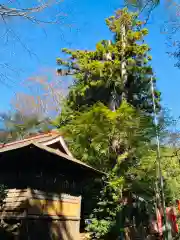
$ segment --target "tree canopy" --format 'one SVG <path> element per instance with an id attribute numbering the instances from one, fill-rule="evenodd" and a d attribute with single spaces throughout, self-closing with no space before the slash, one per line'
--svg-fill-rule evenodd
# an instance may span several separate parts
<path id="1" fill-rule="evenodd" d="M 90 106 L 99 101 L 111 108 L 118 108 L 120 105 L 122 96 L 129 103 L 137 109 L 152 113 L 152 107 L 150 81 L 152 77 L 155 86 L 156 82 L 150 63 L 152 57 L 149 55 L 150 48 L 144 41 L 144 37 L 148 34 L 148 30 L 142 27 L 143 23 L 137 18 L 137 14 L 133 13 L 128 13 L 127 8 L 116 12 L 116 16 L 109 17 L 106 21 L 107 26 L 113 35 L 113 39 L 110 44 L 108 40 L 99 41 L 96 46 L 95 51 L 62 49 L 62 51 L 69 55 L 68 59 L 57 59 L 57 63 L 60 65 L 59 74 L 72 74 L 74 78 L 74 83 L 70 89 L 67 100 L 67 104 L 71 109 L 79 111 L 85 106 Z M 160 93 L 155 87 L 155 92 L 157 108 L 159 108 Z"/>
<path id="2" fill-rule="evenodd" d="M 150 47 L 145 43 L 144 38 L 148 33 L 148 30 L 143 28 L 143 23 L 138 18 L 138 14 L 129 12 L 127 9 L 117 10 L 116 15 L 110 17 L 105 21 L 112 34 L 112 41 L 104 40 L 97 43 L 95 50 L 76 50 L 62 49 L 69 56 L 65 59 L 57 59 L 57 62 L 60 66 L 58 73 L 62 75 L 68 74 L 73 76 L 74 81 L 65 100 L 60 116 L 56 119 L 55 123 L 68 142 L 71 150 L 75 157 L 95 167 L 108 173 L 105 186 L 98 199 L 98 206 L 94 211 L 91 217 L 92 224 L 88 227 L 89 231 L 96 232 L 96 239 L 106 235 L 116 221 L 117 214 L 120 210 L 120 206 L 119 199 L 125 191 L 129 191 L 144 198 L 153 203 L 155 194 L 155 184 L 158 180 L 156 162 L 157 160 L 155 138 L 157 133 L 163 136 L 166 134 L 165 128 L 168 123 L 162 113 L 160 99 L 160 93 L 157 89 L 156 85 L 156 81 L 151 64 Z M 166 200 L 167 204 L 172 203 L 179 194 L 180 179 L 179 174 L 179 163 L 176 157 L 172 158 L 172 151 L 163 145 L 161 149 L 163 155 L 162 162 L 163 175 L 165 184 Z M 154 114 L 151 84 L 154 84 L 155 107 L 156 113 L 161 121 L 159 121 L 159 125 L 155 126 L 153 119 Z"/>
<path id="3" fill-rule="evenodd" d="M 92 165 L 97 166 L 99 160 L 100 162 L 99 167 L 103 169 L 103 163 L 112 161 L 114 165 L 117 160 L 118 156 L 124 154 L 133 156 L 132 149 L 138 151 L 138 144 L 145 146 L 151 139 L 154 132 L 152 117 L 153 105 L 152 107 L 151 85 L 150 85 L 152 76 L 155 87 L 156 85 L 156 80 L 153 76 L 152 66 L 148 63 L 151 59 L 149 53 L 150 47 L 144 43 L 143 37 L 148 33 L 148 30 L 142 28 L 142 22 L 138 20 L 136 13 L 130 13 L 125 9 L 116 11 L 116 15 L 111 17 L 106 20 L 106 24 L 112 32 L 114 40 L 109 45 L 106 39 L 97 44 L 95 51 L 87 51 L 62 49 L 70 56 L 67 60 L 58 59 L 57 61 L 61 67 L 59 72 L 69 74 L 73 74 L 74 82 L 70 89 L 60 116 L 56 120 L 56 125 L 59 126 L 69 140 L 69 144 L 76 156 Z M 156 103 L 158 112 L 160 109 L 160 92 L 155 88 Z M 125 60 L 126 76 L 123 76 L 123 69 L 122 65 Z M 116 112 L 112 111 L 112 105 L 114 105 Z M 109 169 L 113 166 L 111 162 Z M 125 27 L 125 32 L 121 30 Z M 106 58 L 109 53 L 110 58 Z"/>

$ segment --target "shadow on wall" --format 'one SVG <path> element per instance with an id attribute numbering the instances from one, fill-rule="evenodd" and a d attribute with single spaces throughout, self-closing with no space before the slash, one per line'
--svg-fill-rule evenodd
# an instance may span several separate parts
<path id="1" fill-rule="evenodd" d="M 15 207 L 9 205 L 8 210 L 5 203 L 3 209 L 4 219 L 1 224 L 0 229 L 0 239 L 15 240 L 37 240 L 41 239 L 46 240 L 78 240 L 78 221 L 74 219 L 67 219 L 67 216 L 60 215 L 52 201 L 48 202 L 48 207 L 47 205 L 42 208 L 43 204 L 39 205 L 39 196 L 34 190 L 30 190 L 31 194 L 35 200 L 32 205 L 28 199 L 24 197 L 24 191 L 20 190 L 14 202 Z M 59 208 L 63 213 L 63 206 L 62 199 L 60 199 L 59 204 L 60 202 Z M 48 210 L 44 215 L 45 208 L 51 209 L 52 214 L 48 214 Z M 44 199 L 49 199 L 49 194 L 44 193 Z M 45 204 L 47 201 L 43 200 Z M 22 201 L 23 197 L 25 199 Z"/>

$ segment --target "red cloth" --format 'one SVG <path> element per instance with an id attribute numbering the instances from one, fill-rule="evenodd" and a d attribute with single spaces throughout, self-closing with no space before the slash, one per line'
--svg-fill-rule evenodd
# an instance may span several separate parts
<path id="1" fill-rule="evenodd" d="M 159 209 L 156 210 L 157 220 L 158 232 L 161 236 L 162 234 L 162 217 L 160 213 Z"/>
<path id="2" fill-rule="evenodd" d="M 179 213 L 180 211 L 180 200 L 177 200 L 177 202 Z"/>
<path id="3" fill-rule="evenodd" d="M 166 210 L 167 214 L 167 218 L 171 225 L 172 231 L 172 232 L 177 233 L 178 233 L 178 229 L 177 220 L 175 208 L 167 208 Z"/>

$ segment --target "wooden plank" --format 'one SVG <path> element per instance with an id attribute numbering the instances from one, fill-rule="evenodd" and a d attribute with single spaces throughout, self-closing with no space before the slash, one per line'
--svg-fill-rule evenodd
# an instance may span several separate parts
<path id="1" fill-rule="evenodd" d="M 79 195 L 78 197 L 67 194 L 61 193 L 62 194 L 52 193 L 46 193 L 42 191 L 38 190 L 32 190 L 30 194 L 31 194 L 31 197 L 35 197 L 38 196 L 46 198 L 59 199 L 71 199 L 80 201 L 78 200 L 82 198 Z"/>
<path id="2" fill-rule="evenodd" d="M 32 214 L 26 215 L 26 213 L 25 212 L 21 213 L 20 212 L 16 212 L 6 211 L 8 212 L 6 212 L 1 213 L 0 211 L 0 215 L 3 216 L 3 219 L 10 219 L 8 218 L 17 219 L 44 219 L 64 221 L 69 221 L 67 220 L 76 221 L 80 221 L 80 218 L 75 217 L 71 217 L 58 215 L 50 215 L 52 216 L 46 215 L 40 215 Z"/>
<path id="3" fill-rule="evenodd" d="M 3 219 L 8 218 L 12 218 L 17 219 L 22 218 L 22 219 L 26 218 L 26 212 L 24 211 L 25 212 L 20 212 L 16 211 L 18 212 L 10 211 L 3 211 L 5 212 L 0 212 L 0 218 Z"/>
<path id="4" fill-rule="evenodd" d="M 31 199 L 30 203 L 30 207 L 28 209 L 28 214 L 32 214 L 53 215 L 60 215 L 67 216 L 80 217 L 80 203 L 73 203 L 57 201 L 42 200 L 36 199 Z"/>
<path id="5" fill-rule="evenodd" d="M 15 189 L 8 189 L 7 192 L 10 193 L 18 193 L 27 192 L 28 189 L 19 189 L 13 188 Z"/>
<path id="6" fill-rule="evenodd" d="M 21 212 L 26 210 L 29 215 L 40 215 L 59 216 L 80 218 L 81 198 L 79 195 L 78 197 L 65 194 L 60 194 L 46 193 L 42 191 L 37 190 L 25 189 L 23 191 L 18 189 L 11 189 L 8 191 L 8 195 L 4 202 L 4 206 L 0 209 L 2 213 L 2 211 L 11 212 Z"/>
<path id="7" fill-rule="evenodd" d="M 3 200 L 4 204 L 12 202 L 21 202 L 27 200 L 27 196 L 22 196 L 16 197 L 10 196 L 12 197 L 7 197 L 4 201 Z"/>
<path id="8" fill-rule="evenodd" d="M 63 198 L 65 199 L 58 198 L 54 198 L 48 197 L 50 198 L 47 197 L 45 198 L 41 196 L 39 196 L 37 197 L 29 198 L 30 201 L 34 200 L 32 199 L 37 200 L 42 200 L 53 201 L 66 202 L 75 204 L 79 204 L 80 200 L 79 198 L 79 200 L 73 199 L 67 199 Z"/>

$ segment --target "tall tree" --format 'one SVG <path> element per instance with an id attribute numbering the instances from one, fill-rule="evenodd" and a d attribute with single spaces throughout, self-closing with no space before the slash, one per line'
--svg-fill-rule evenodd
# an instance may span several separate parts
<path id="1" fill-rule="evenodd" d="M 143 23 L 137 19 L 137 14 L 133 13 L 128 13 L 127 9 L 116 11 L 116 15 L 109 18 L 106 21 L 107 26 L 113 34 L 113 41 L 110 43 L 106 40 L 97 43 L 95 51 L 88 51 L 63 49 L 63 51 L 70 56 L 67 60 L 57 59 L 58 64 L 60 65 L 59 74 L 72 74 L 75 78 L 74 83 L 71 88 L 67 100 L 67 105 L 73 110 L 81 111 L 86 105 L 90 106 L 99 101 L 112 109 L 117 109 L 120 105 L 123 98 L 130 104 L 136 108 L 151 114 L 153 110 L 150 83 L 152 77 L 155 85 L 157 80 L 154 78 L 152 68 L 149 64 L 151 57 L 149 54 L 150 49 L 148 45 L 144 43 L 144 38 L 148 33 L 147 29 L 142 28 Z M 160 107 L 159 103 L 160 93 L 155 89 L 157 109 Z"/>
<path id="2" fill-rule="evenodd" d="M 153 71 L 149 62 L 152 58 L 149 54 L 150 49 L 148 45 L 144 43 L 143 37 L 148 33 L 147 29 L 142 29 L 143 23 L 138 20 L 137 14 L 129 12 L 125 9 L 116 12 L 116 15 L 111 17 L 106 20 L 107 25 L 113 34 L 113 40 L 111 42 L 104 40 L 97 44 L 95 51 L 70 50 L 66 49 L 62 50 L 69 55 L 69 59 L 58 59 L 57 61 L 60 66 L 59 75 L 70 74 L 74 76 L 74 82 L 64 103 L 61 115 L 56 119 L 55 123 L 60 129 L 67 140 L 74 156 L 108 173 L 105 186 L 99 197 L 99 203 L 92 216 L 92 223 L 89 228 L 90 231 L 96 232 L 96 238 L 104 237 L 110 230 L 116 222 L 116 216 L 120 206 L 119 199 L 123 191 L 128 190 L 136 194 L 143 194 L 148 197 L 153 201 L 154 193 L 154 184 L 157 180 L 156 171 L 156 151 L 154 142 L 155 132 L 155 127 L 153 123 L 153 104 L 151 94 L 151 79 L 155 88 L 155 101 L 157 112 L 160 112 L 160 94 L 156 88 L 156 80 L 153 75 Z M 172 167 L 178 167 L 176 158 L 172 163 L 169 158 L 168 161 L 164 161 L 163 170 L 165 173 L 165 182 L 173 184 L 170 177 L 175 176 L 177 179 L 177 188 L 171 192 L 167 184 L 166 192 L 168 192 L 168 198 L 172 200 L 179 191 L 179 168 L 175 172 Z M 171 173 L 168 176 L 167 169 L 167 165 L 171 162 Z M 162 125 L 158 127 L 158 131 L 163 130 L 163 120 Z"/>
<path id="3" fill-rule="evenodd" d="M 144 43 L 143 37 L 148 33 L 148 30 L 142 28 L 142 22 L 138 20 L 136 13 L 129 13 L 127 9 L 116 11 L 116 15 L 111 17 L 106 20 L 107 25 L 112 32 L 114 40 L 110 43 L 104 40 L 97 44 L 95 51 L 82 51 L 78 50 L 74 51 L 66 49 L 64 51 L 70 55 L 68 59 L 64 61 L 60 59 L 57 60 L 61 67 L 58 73 L 65 74 L 73 74 L 74 78 L 74 83 L 71 87 L 61 114 L 56 120 L 56 125 L 60 127 L 64 126 L 63 130 L 69 139 L 72 149 L 76 156 L 90 164 L 99 164 L 99 168 L 103 168 L 103 162 L 114 162 L 109 165 L 110 170 L 118 161 L 118 156 L 125 154 L 125 159 L 129 158 L 131 159 L 136 158 L 132 151 L 138 153 L 138 146 L 146 146 L 151 140 L 154 135 L 154 130 L 152 118 L 153 105 L 152 100 L 150 83 L 153 77 L 154 87 L 157 81 L 153 76 L 152 68 L 148 62 L 152 59 L 149 54 L 150 47 Z M 160 110 L 160 94 L 155 87 L 155 93 L 157 109 Z"/>

